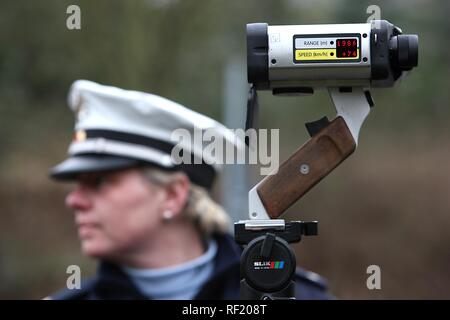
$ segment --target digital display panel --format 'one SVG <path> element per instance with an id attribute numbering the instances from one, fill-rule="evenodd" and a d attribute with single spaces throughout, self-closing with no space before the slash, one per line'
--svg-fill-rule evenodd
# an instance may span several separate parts
<path id="1" fill-rule="evenodd" d="M 336 39 L 336 54 L 337 58 L 357 58 L 358 56 L 358 43 L 357 38 L 349 38 L 345 39 Z"/>

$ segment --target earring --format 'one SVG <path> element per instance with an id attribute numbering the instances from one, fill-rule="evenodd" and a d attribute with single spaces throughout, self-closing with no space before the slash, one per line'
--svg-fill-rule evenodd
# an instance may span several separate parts
<path id="1" fill-rule="evenodd" d="M 163 219 L 167 221 L 168 220 L 172 219 L 173 217 L 173 212 L 170 210 L 165 210 L 163 213 Z"/>

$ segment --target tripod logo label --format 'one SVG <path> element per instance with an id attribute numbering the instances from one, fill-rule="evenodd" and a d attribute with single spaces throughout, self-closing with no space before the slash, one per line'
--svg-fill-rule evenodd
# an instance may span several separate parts
<path id="1" fill-rule="evenodd" d="M 254 270 L 258 270 L 277 269 L 284 269 L 284 261 L 255 261 L 254 264 Z"/>

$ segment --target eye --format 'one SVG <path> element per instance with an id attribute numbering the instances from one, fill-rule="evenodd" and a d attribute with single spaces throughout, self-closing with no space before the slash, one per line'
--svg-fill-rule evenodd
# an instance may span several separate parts
<path id="1" fill-rule="evenodd" d="M 100 175 L 95 175 L 83 177 L 81 180 L 81 183 L 86 186 L 92 189 L 99 189 L 107 183 L 108 183 L 109 179 L 107 175 L 102 175 L 98 174 Z"/>
<path id="2" fill-rule="evenodd" d="M 108 182 L 108 178 L 105 176 L 99 176 L 94 178 L 92 183 L 93 187 L 98 188 L 99 188 L 104 185 Z"/>

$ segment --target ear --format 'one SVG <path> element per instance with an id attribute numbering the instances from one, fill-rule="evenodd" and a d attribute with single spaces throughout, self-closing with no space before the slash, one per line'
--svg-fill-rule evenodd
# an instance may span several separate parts
<path id="1" fill-rule="evenodd" d="M 181 173 L 177 175 L 176 179 L 169 184 L 165 186 L 166 200 L 164 206 L 164 210 L 169 210 L 176 216 L 183 211 L 188 200 L 190 187 L 190 180 L 185 174 Z"/>

